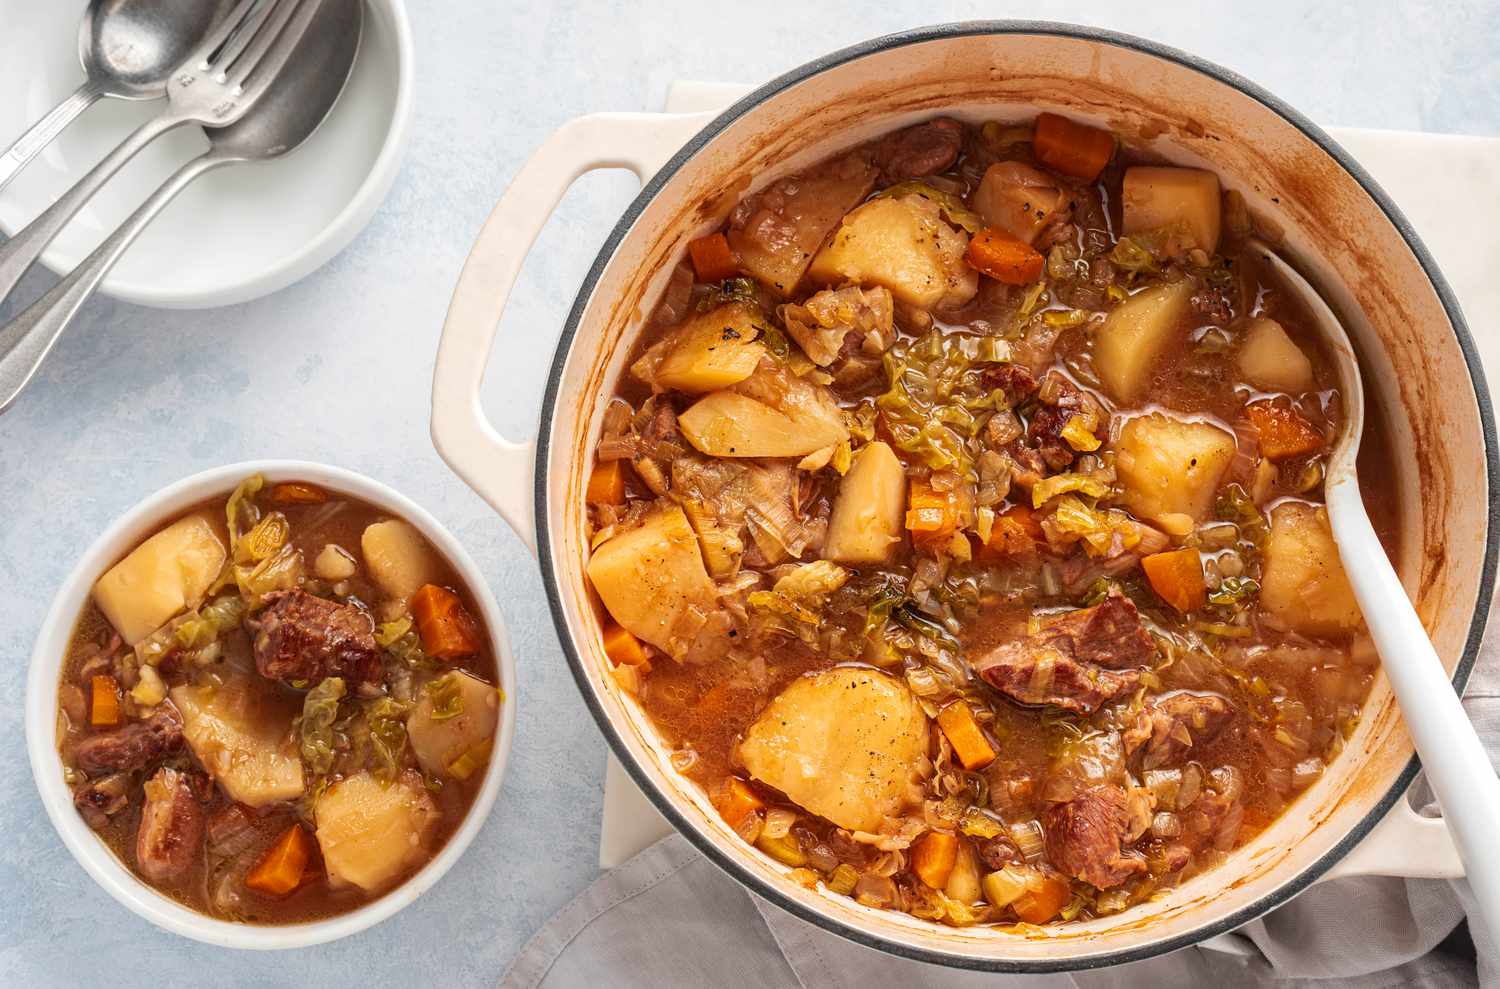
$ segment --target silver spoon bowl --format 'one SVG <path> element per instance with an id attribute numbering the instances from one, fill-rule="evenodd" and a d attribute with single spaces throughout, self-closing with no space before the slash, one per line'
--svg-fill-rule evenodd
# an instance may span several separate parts
<path id="1" fill-rule="evenodd" d="M 179 193 L 202 174 L 227 165 L 270 160 L 288 154 L 306 142 L 330 114 L 352 71 L 362 31 L 364 0 L 320 0 L 305 7 L 311 20 L 271 87 L 231 126 L 205 129 L 210 150 L 180 168 L 108 238 L 70 274 L 6 326 L 0 328 L 0 413 L 6 410 L 30 380 L 61 333 L 134 240 Z M 201 242 L 181 244 L 183 251 L 214 250 L 213 231 L 204 231 Z"/>
<path id="2" fill-rule="evenodd" d="M 232 0 L 90 0 L 79 27 L 79 57 L 87 78 L 77 90 L 29 128 L 0 157 L 0 190 L 84 110 L 103 97 L 134 101 L 164 98 L 168 80 L 225 14 Z"/>

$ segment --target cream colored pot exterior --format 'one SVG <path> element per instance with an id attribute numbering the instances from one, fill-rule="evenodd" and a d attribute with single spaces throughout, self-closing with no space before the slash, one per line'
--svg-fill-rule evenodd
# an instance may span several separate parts
<path id="1" fill-rule="evenodd" d="M 1279 820 L 1210 873 L 1118 916 L 1034 934 L 944 928 L 788 882 L 783 869 L 729 833 L 701 791 L 673 772 L 655 731 L 634 702 L 616 689 L 597 639 L 596 605 L 585 578 L 584 487 L 603 409 L 637 332 L 688 240 L 718 225 L 740 195 L 784 174 L 903 124 L 942 113 L 972 120 L 1025 119 L 1051 109 L 1110 128 L 1133 147 L 1215 169 L 1244 194 L 1259 222 L 1339 310 L 1363 354 L 1372 399 L 1388 416 L 1404 496 L 1402 572 L 1443 660 L 1461 686 L 1474 659 L 1494 578 L 1494 433 L 1481 373 L 1452 294 L 1393 206 L 1323 133 L 1248 82 L 1174 51 L 1123 36 L 1062 25 L 995 23 L 957 25 L 886 38 L 829 56 L 762 88 L 720 116 L 607 115 L 577 119 L 555 134 L 517 177 L 479 238 L 456 291 L 441 345 L 434 385 L 433 439 L 447 461 L 538 549 L 560 636 L 582 691 L 623 764 L 674 824 L 737 878 L 808 920 L 885 950 L 957 966 L 1032 971 L 1099 966 L 1138 958 L 1212 937 L 1269 909 L 1320 877 L 1336 874 L 1456 875 L 1456 862 L 1439 824 L 1392 807 L 1414 773 L 1411 747 L 1388 686 L 1378 681 L 1361 724 L 1338 760 Z M 628 167 L 650 181 L 601 252 L 569 316 L 545 397 L 538 445 L 498 438 L 479 410 L 478 388 L 506 295 L 535 234 L 573 178 L 595 167 Z"/>

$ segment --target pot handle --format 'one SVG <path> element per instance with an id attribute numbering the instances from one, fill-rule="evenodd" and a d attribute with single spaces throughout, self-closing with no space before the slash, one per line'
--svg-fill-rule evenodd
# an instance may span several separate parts
<path id="1" fill-rule="evenodd" d="M 1465 876 L 1464 868 L 1451 835 L 1441 818 L 1422 816 L 1412 806 L 1404 794 L 1391 810 L 1353 850 L 1321 877 L 1320 881 L 1356 876 L 1383 876 L 1408 878 L 1455 879 Z"/>
<path id="2" fill-rule="evenodd" d="M 435 448 L 451 468 L 498 512 L 535 555 L 536 543 L 532 478 L 536 451 L 535 439 L 518 442 L 502 437 L 485 416 L 480 399 L 480 389 L 497 330 L 511 290 L 532 244 L 573 182 L 587 172 L 602 168 L 625 168 L 635 173 L 643 184 L 692 136 L 717 115 L 710 112 L 697 114 L 605 113 L 574 118 L 554 132 L 521 168 L 486 221 L 464 265 L 450 303 L 440 339 L 433 378 L 431 433 Z"/>

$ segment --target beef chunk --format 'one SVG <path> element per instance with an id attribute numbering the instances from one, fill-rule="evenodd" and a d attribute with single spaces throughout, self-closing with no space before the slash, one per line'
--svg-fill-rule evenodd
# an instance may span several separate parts
<path id="1" fill-rule="evenodd" d="M 137 835 L 136 860 L 138 868 L 149 881 L 160 882 L 176 879 L 188 872 L 199 853 L 203 834 L 204 810 L 191 774 L 170 768 L 162 768 L 144 785 L 145 803 Z"/>
<path id="2" fill-rule="evenodd" d="M 140 770 L 161 756 L 182 748 L 183 740 L 181 718 L 171 703 L 164 703 L 148 719 L 131 723 L 112 731 L 87 737 L 78 744 L 74 752 L 75 762 L 80 769 L 90 774 Z"/>
<path id="3" fill-rule="evenodd" d="M 101 831 L 108 823 L 110 818 L 128 805 L 130 776 L 123 772 L 108 775 L 96 780 L 87 781 L 76 788 L 74 794 L 75 807 L 90 827 Z"/>
<path id="4" fill-rule="evenodd" d="M 1148 770 L 1180 760 L 1194 744 L 1204 742 L 1215 736 L 1229 719 L 1233 709 L 1230 703 L 1220 695 L 1180 691 L 1151 700 L 1137 716 L 1135 724 L 1123 732 L 1123 743 L 1127 755 L 1142 750 L 1141 769 Z"/>
<path id="5" fill-rule="evenodd" d="M 1131 877 L 1147 871 L 1147 864 L 1141 856 L 1121 850 L 1129 840 L 1140 812 L 1122 786 L 1106 783 L 1080 790 L 1069 800 L 1053 805 L 1043 813 L 1047 857 L 1060 872 L 1103 889 L 1120 885 Z"/>
<path id="6" fill-rule="evenodd" d="M 1224 292 L 1215 288 L 1208 288 L 1193 295 L 1190 300 L 1189 307 L 1194 314 L 1215 325 L 1224 326 L 1233 320 L 1234 314 L 1232 305 Z"/>
<path id="7" fill-rule="evenodd" d="M 948 170 L 957 159 L 963 140 L 963 124 L 950 118 L 938 118 L 899 131 L 882 139 L 875 148 L 875 160 L 887 180 L 892 182 L 933 175 Z"/>
<path id="8" fill-rule="evenodd" d="M 1071 612 L 1048 621 L 1036 634 L 1008 642 L 970 660 L 974 671 L 996 688 L 1025 704 L 1052 704 L 1085 714 L 1135 688 L 1139 681 L 1138 668 L 1147 665 L 1155 655 L 1155 647 L 1131 601 L 1115 589 L 1099 605 Z"/>
<path id="9" fill-rule="evenodd" d="M 255 619 L 246 622 L 252 632 L 257 669 L 266 678 L 315 682 L 327 677 L 337 676 L 358 682 L 376 683 L 381 677 L 379 650 L 373 635 L 373 622 L 366 613 L 350 605 L 343 605 L 297 590 L 272 593 L 267 598 L 268 604 Z"/>
<path id="10" fill-rule="evenodd" d="M 1210 787 L 1181 814 L 1184 828 L 1183 841 L 1196 848 L 1213 848 L 1220 851 L 1228 851 L 1234 847 L 1244 818 L 1243 793 L 1244 783 L 1237 769 L 1228 766 L 1215 769 L 1210 775 Z"/>
<path id="11" fill-rule="evenodd" d="M 1038 383 L 1027 366 L 1016 362 L 1003 362 L 988 368 L 983 372 L 981 380 L 985 387 L 1003 391 L 1008 403 L 1013 407 L 1028 399 L 1037 389 Z"/>
<path id="12" fill-rule="evenodd" d="M 1062 436 L 1062 431 L 1075 414 L 1091 412 L 1102 421 L 1102 411 L 1093 399 L 1065 378 L 1054 372 L 1049 377 L 1048 387 L 1042 391 L 1051 398 L 1039 404 L 1031 416 L 1027 436 L 1030 445 L 1035 448 L 1042 459 L 1053 471 L 1061 472 L 1071 468 L 1078 454 Z"/>

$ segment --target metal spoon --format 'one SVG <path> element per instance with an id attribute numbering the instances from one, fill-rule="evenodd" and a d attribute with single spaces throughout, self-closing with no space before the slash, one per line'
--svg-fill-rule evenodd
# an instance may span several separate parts
<path id="1" fill-rule="evenodd" d="M 326 119 L 348 80 L 357 52 L 363 24 L 363 0 L 320 0 L 305 33 L 273 86 L 234 125 L 206 130 L 211 150 L 184 165 L 68 276 L 5 327 L 0 328 L 0 413 L 7 409 L 31 378 L 60 334 L 131 243 L 172 199 L 199 176 L 220 166 L 279 158 L 303 144 Z M 212 231 L 204 231 L 203 242 L 182 244 L 184 250 L 212 249 Z"/>
<path id="2" fill-rule="evenodd" d="M 101 97 L 138 101 L 164 98 L 168 79 L 208 35 L 228 7 L 231 0 L 90 0 L 79 29 L 79 56 L 87 79 L 77 90 L 29 128 L 0 157 L 0 190 L 75 118 Z"/>
<path id="3" fill-rule="evenodd" d="M 1333 533 L 1345 569 L 1430 784 L 1442 808 L 1444 820 L 1453 838 L 1491 936 L 1500 936 L 1500 856 L 1493 851 L 1496 826 L 1500 821 L 1500 781 L 1416 612 L 1371 525 L 1359 490 L 1356 465 L 1364 421 L 1364 395 L 1360 370 L 1346 329 L 1318 292 L 1292 266 L 1264 244 L 1252 240 L 1249 246 L 1262 255 L 1314 316 L 1336 362 L 1345 418 L 1327 466 L 1325 498 Z"/>

